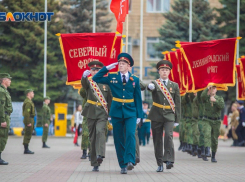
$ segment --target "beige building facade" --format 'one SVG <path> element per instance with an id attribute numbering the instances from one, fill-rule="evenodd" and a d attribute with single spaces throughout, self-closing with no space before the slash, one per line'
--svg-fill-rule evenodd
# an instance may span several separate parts
<path id="1" fill-rule="evenodd" d="M 164 23 L 165 19 L 162 14 L 171 11 L 171 3 L 174 3 L 174 0 L 143 0 L 143 60 L 143 78 L 144 82 L 149 82 L 153 77 L 149 75 L 151 71 L 156 71 L 156 69 L 151 66 L 152 63 L 156 63 L 161 60 L 161 59 L 156 56 L 156 52 L 154 48 L 154 44 L 159 42 L 160 33 L 159 35 L 158 30 Z M 129 0 L 129 20 L 128 41 L 129 39 L 128 47 L 128 51 L 132 56 L 135 62 L 135 64 L 132 70 L 134 74 L 139 76 L 140 72 L 140 14 L 141 0 Z M 116 32 L 116 27 L 117 23 L 113 13 L 110 10 L 110 6 L 108 6 L 109 16 L 114 19 L 111 24 L 111 30 Z M 220 8 L 221 6 L 218 0 L 209 0 L 211 7 L 216 7 Z M 126 27 L 124 22 L 124 30 L 123 34 L 126 35 Z M 111 0 L 108 0 L 110 5 Z M 124 50 L 125 52 L 125 45 Z"/>

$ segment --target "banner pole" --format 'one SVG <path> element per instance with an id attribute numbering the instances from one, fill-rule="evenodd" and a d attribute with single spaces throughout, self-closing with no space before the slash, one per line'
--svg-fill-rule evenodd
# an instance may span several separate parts
<path id="1" fill-rule="evenodd" d="M 45 20 L 44 25 L 44 82 L 43 93 L 43 97 L 46 97 L 46 91 L 47 75 L 47 20 Z M 47 0 L 45 0 L 45 13 L 47 13 Z"/>
<path id="2" fill-rule="evenodd" d="M 93 33 L 97 32 L 96 31 L 96 0 L 93 0 Z"/>
<path id="3" fill-rule="evenodd" d="M 192 0 L 190 0 L 189 3 L 189 42 L 192 42 Z"/>
<path id="4" fill-rule="evenodd" d="M 240 18 L 240 0 L 237 0 L 237 37 L 239 37 L 239 32 Z M 239 39 L 237 39 L 237 51 L 236 55 L 237 53 L 236 58 L 237 58 L 236 61 L 236 65 L 240 64 L 239 63 L 238 61 L 239 57 Z M 236 99 L 238 99 L 238 80 L 236 77 Z"/>
<path id="5" fill-rule="evenodd" d="M 126 20 L 126 53 L 128 53 L 128 15 L 127 13 Z"/>

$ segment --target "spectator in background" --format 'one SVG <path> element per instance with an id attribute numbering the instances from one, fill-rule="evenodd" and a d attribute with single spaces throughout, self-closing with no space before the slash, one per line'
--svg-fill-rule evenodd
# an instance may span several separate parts
<path id="1" fill-rule="evenodd" d="M 53 135 L 54 133 L 54 120 L 53 115 L 51 115 L 49 129 L 49 135 Z"/>
<path id="2" fill-rule="evenodd" d="M 78 105 L 76 109 L 75 116 L 75 120 L 74 127 L 76 128 L 75 135 L 73 143 L 77 146 L 79 146 L 77 141 L 78 137 L 80 134 L 80 128 L 83 120 L 83 116 L 81 115 L 82 107 L 81 105 Z"/>
<path id="3" fill-rule="evenodd" d="M 224 136 L 226 139 L 226 137 L 231 138 L 233 139 L 233 143 L 232 146 L 237 146 L 238 142 L 238 137 L 235 130 L 236 130 L 238 125 L 239 125 L 239 111 L 237 109 L 237 104 L 235 103 L 233 103 L 231 109 L 232 113 L 229 114 L 228 121 L 228 127 L 226 132 Z"/>
<path id="4" fill-rule="evenodd" d="M 238 137 L 238 146 L 244 146 L 245 142 L 245 127 L 244 129 L 245 125 L 245 114 L 244 101 L 237 100 L 239 101 L 236 102 L 238 106 L 239 116 L 239 124 L 237 128 L 236 129 L 236 133 Z"/>

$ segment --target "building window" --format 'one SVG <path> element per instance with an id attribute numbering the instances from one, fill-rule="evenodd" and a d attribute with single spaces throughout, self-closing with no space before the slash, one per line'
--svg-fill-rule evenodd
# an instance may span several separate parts
<path id="1" fill-rule="evenodd" d="M 129 0 L 129 12 L 131 12 L 132 6 L 132 0 Z M 111 0 L 109 0 L 108 8 L 110 13 L 112 13 L 110 9 Z"/>
<path id="2" fill-rule="evenodd" d="M 147 51 L 145 52 L 147 53 L 146 58 L 147 60 L 152 61 L 150 60 L 155 61 L 160 60 L 159 56 L 158 58 L 159 52 L 158 50 L 157 52 L 155 46 L 158 42 L 159 44 L 159 38 L 157 37 L 147 37 L 146 48 Z"/>
<path id="3" fill-rule="evenodd" d="M 147 0 L 147 12 L 154 13 L 161 13 L 168 12 L 170 8 L 170 0 Z"/>
<path id="4" fill-rule="evenodd" d="M 128 37 L 128 54 L 132 55 L 132 41 L 131 37 Z M 123 47 L 122 52 L 126 52 L 126 38 L 123 38 L 123 44 L 125 44 Z"/>

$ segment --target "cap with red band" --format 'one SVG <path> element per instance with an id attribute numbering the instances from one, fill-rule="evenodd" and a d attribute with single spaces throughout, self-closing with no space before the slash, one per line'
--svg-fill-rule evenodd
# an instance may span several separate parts
<path id="1" fill-rule="evenodd" d="M 159 70 L 161 68 L 167 68 L 171 70 L 172 68 L 172 63 L 171 62 L 166 60 L 161 60 L 163 61 L 159 61 L 157 64 L 156 68 Z"/>
<path id="2" fill-rule="evenodd" d="M 118 56 L 118 62 L 123 61 L 127 63 L 132 67 L 134 65 L 134 61 L 132 57 L 130 57 L 132 56 L 127 53 L 120 53 Z"/>
<path id="3" fill-rule="evenodd" d="M 100 69 L 104 66 L 102 62 L 98 61 L 93 61 L 89 63 L 88 62 L 88 66 L 91 68 L 89 69 L 96 68 Z"/>

